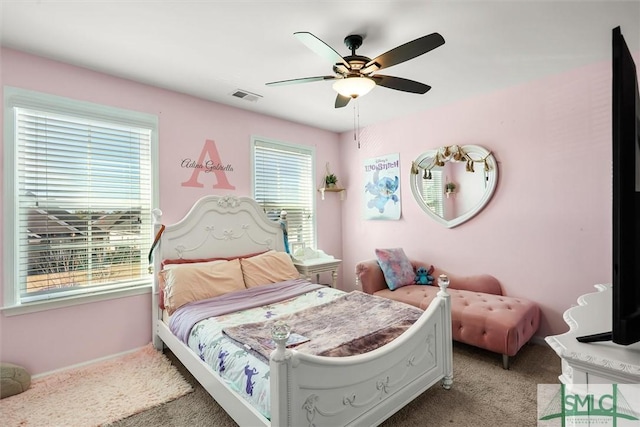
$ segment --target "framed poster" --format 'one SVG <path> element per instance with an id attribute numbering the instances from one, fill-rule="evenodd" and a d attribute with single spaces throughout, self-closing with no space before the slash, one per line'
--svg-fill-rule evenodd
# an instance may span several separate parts
<path id="1" fill-rule="evenodd" d="M 363 166 L 365 187 L 364 190 L 363 205 L 364 219 L 381 220 L 399 220 L 401 214 L 400 191 L 400 176 L 399 153 L 395 153 L 365 160 Z"/>

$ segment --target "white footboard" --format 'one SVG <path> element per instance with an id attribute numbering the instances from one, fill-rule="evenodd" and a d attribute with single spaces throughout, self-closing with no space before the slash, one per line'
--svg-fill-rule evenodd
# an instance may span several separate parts
<path id="1" fill-rule="evenodd" d="M 452 349 L 450 303 L 446 289 L 448 279 L 437 297 L 414 325 L 398 338 L 383 347 L 362 355 L 336 358 L 314 356 L 284 349 L 285 339 L 271 357 L 270 366 L 272 426 L 288 427 L 317 426 L 373 426 L 379 424 L 440 380 L 445 388 L 450 388 L 452 381 Z"/>

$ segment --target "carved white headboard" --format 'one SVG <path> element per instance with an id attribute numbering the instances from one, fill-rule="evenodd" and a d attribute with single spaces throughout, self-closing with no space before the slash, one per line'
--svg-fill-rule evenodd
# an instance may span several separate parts
<path id="1" fill-rule="evenodd" d="M 154 261 L 158 262 L 165 259 L 196 259 L 220 257 L 232 257 L 261 252 L 272 249 L 284 252 L 283 232 L 278 222 L 269 219 L 259 204 L 249 197 L 219 196 L 210 195 L 199 199 L 180 222 L 166 225 L 154 255 Z M 154 219 L 154 229 L 159 230 L 162 212 L 156 209 L 153 213 Z"/>

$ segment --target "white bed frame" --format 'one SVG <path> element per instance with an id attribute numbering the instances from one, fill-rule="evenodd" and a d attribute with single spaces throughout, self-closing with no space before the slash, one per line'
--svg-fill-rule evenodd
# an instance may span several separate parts
<path id="1" fill-rule="evenodd" d="M 282 427 L 321 426 L 376 426 L 440 380 L 444 388 L 449 389 L 452 384 L 452 343 L 450 301 L 446 289 L 447 283 L 442 284 L 437 297 L 415 324 L 399 337 L 381 348 L 362 355 L 335 358 L 310 355 L 280 348 L 275 350 L 270 362 L 271 421 L 267 420 L 242 397 L 226 385 L 224 380 L 173 334 L 162 320 L 162 313 L 159 308 L 157 274 L 154 275 L 152 330 L 154 347 L 160 351 L 165 344 L 231 417 L 241 426 L 277 426 Z M 259 205 L 252 198 L 227 196 L 206 196 L 196 202 L 184 218 L 175 224 L 167 225 L 154 253 L 154 272 L 159 272 L 162 259 L 192 259 L 239 256 L 271 249 L 284 251 L 282 230 L 277 222 L 269 220 Z M 155 209 L 153 213 L 156 232 L 160 229 L 162 212 Z"/>

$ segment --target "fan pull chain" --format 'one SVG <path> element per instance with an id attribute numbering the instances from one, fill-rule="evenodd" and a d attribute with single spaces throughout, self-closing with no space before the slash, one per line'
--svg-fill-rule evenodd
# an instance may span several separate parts
<path id="1" fill-rule="evenodd" d="M 360 149 L 360 127 L 360 121 L 359 106 L 359 102 L 357 102 L 357 123 L 358 141 L 358 149 Z"/>
<path id="2" fill-rule="evenodd" d="M 353 106 L 353 138 L 357 143 L 356 130 L 356 106 L 354 101 Z"/>
<path id="3" fill-rule="evenodd" d="M 353 101 L 355 101 L 353 105 L 354 117 L 354 140 L 355 142 L 356 140 L 358 149 L 360 149 L 360 125 L 359 108 L 359 104 L 357 98 Z"/>

